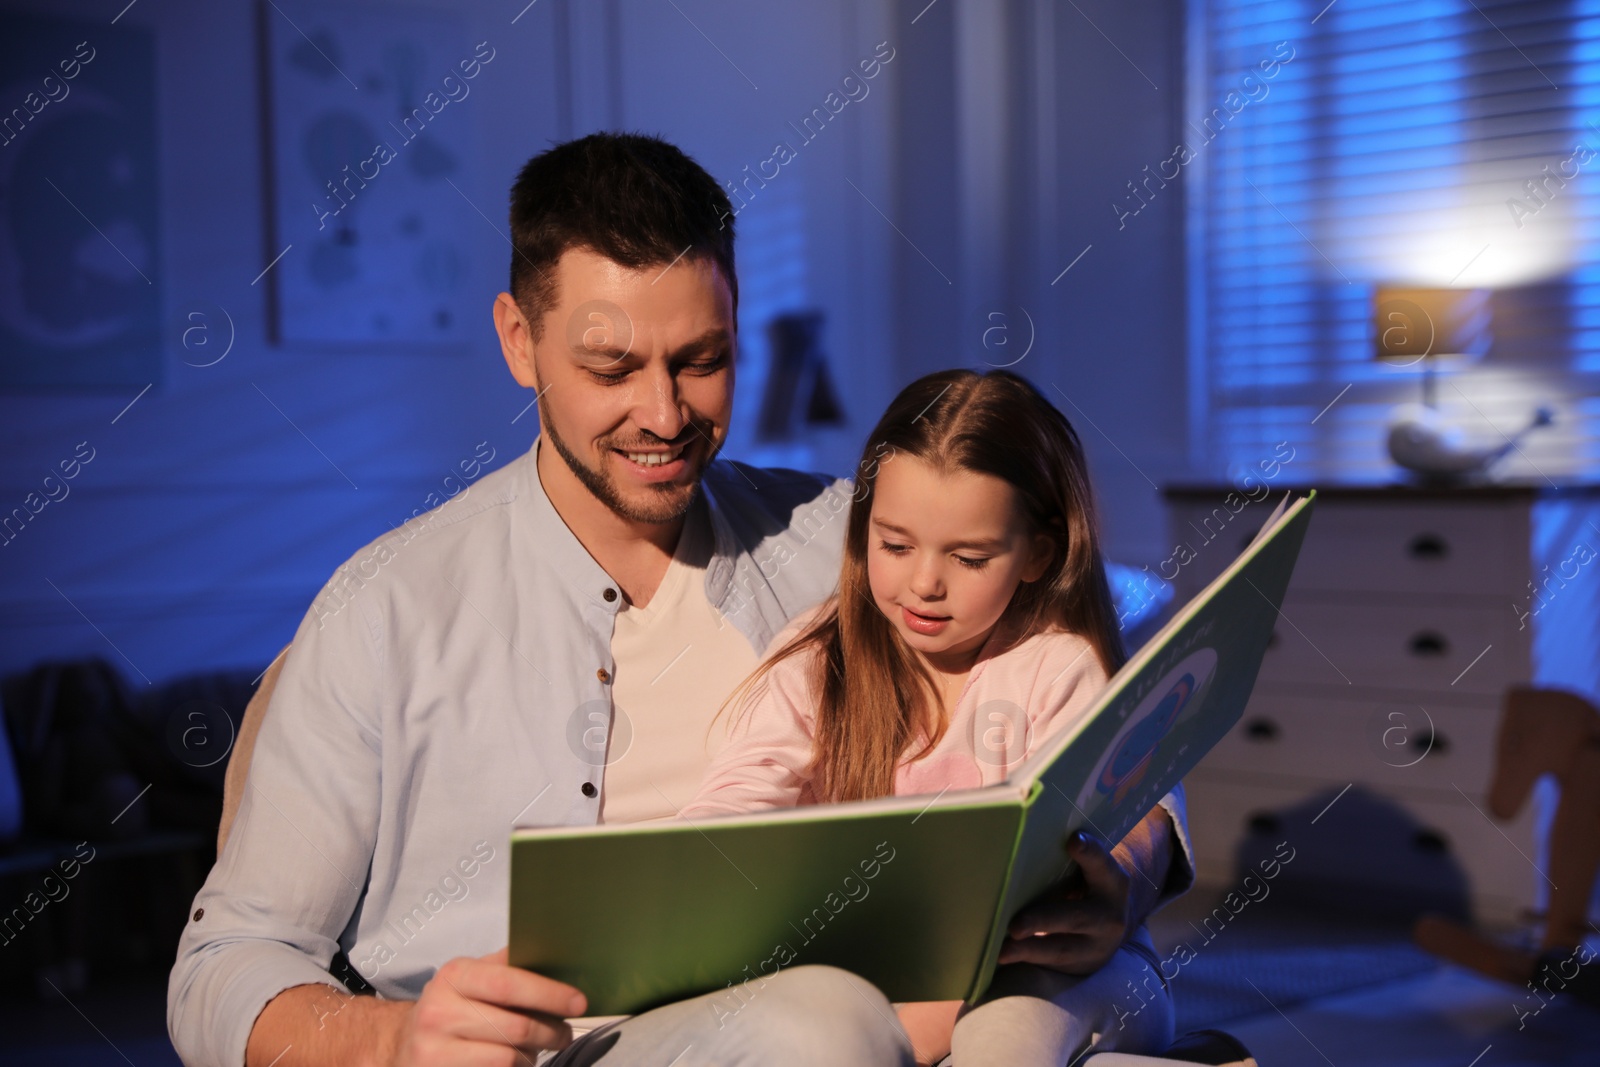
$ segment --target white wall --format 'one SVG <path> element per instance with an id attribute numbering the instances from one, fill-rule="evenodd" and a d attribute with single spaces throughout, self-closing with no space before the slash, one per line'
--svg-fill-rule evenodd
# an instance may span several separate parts
<path id="1" fill-rule="evenodd" d="M 471 122 L 477 158 L 458 184 L 487 219 L 473 231 L 467 312 L 478 317 L 473 340 L 450 351 L 317 349 L 268 345 L 263 286 L 249 283 L 273 255 L 265 228 L 255 4 L 173 0 L 133 5 L 121 22 L 151 28 L 157 41 L 165 377 L 128 409 L 135 393 L 0 395 L 0 508 L 10 509 L 83 440 L 97 452 L 62 502 L 52 503 L 0 552 L 0 672 L 48 657 L 107 656 L 136 682 L 225 665 L 263 665 L 289 637 L 319 584 L 354 549 L 408 517 L 485 440 L 501 463 L 527 448 L 537 423 L 501 363 L 488 311 L 506 276 L 505 195 L 519 164 L 552 141 L 616 125 L 674 139 L 721 180 L 738 180 L 781 140 L 884 40 L 896 52 L 862 100 L 847 105 L 738 215 L 742 325 L 739 407 L 730 453 L 844 473 L 897 386 L 934 368 L 1007 362 L 1015 352 L 983 347 L 988 312 L 1026 308 L 1037 324 L 1033 350 L 1017 367 L 1046 389 L 1056 382 L 1082 411 L 1051 394 L 1082 431 L 1102 494 L 1113 553 L 1130 561 L 1161 558 L 1162 521 L 1152 486 L 1180 468 L 1183 444 L 1181 189 L 1150 207 L 1119 234 L 1108 203 L 1145 162 L 1165 157 L 1178 111 L 1181 16 L 1174 5 L 1011 2 L 737 4 L 729 0 L 540 0 L 510 24 L 520 5 L 480 0 L 445 7 L 464 13 L 463 57 L 482 39 L 498 51 L 455 118 Z M 826 311 L 825 343 L 851 423 L 789 450 L 754 449 L 749 432 L 758 404 L 766 317 L 804 305 Z M 238 336 L 223 362 L 197 369 L 181 359 L 189 312 L 222 307 Z M 103 24 L 105 5 L 74 0 L 28 8 Z M 1053 287 L 1049 281 L 1089 243 L 1095 248 Z"/>
<path id="2" fill-rule="evenodd" d="M 1111 555 L 1130 563 L 1152 562 L 1164 556 L 1165 516 L 1156 486 L 1187 473 L 1183 186 L 1172 182 L 1120 228 L 1111 204 L 1127 195 L 1126 183 L 1171 152 L 1183 111 L 1183 5 L 1092 0 L 1068 6 L 1041 0 L 939 2 L 909 26 L 927 0 L 911 0 L 896 6 L 896 23 L 907 24 L 900 121 L 897 221 L 910 240 L 895 244 L 895 302 L 902 380 L 946 365 L 1003 365 L 1019 358 L 1031 333 L 1034 345 L 1011 369 L 1030 377 L 1074 423 L 1089 453 Z"/>

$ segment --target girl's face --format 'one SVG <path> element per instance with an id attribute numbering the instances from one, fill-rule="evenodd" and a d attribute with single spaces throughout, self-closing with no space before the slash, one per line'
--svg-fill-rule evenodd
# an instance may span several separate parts
<path id="1" fill-rule="evenodd" d="M 922 459 L 899 453 L 879 468 L 869 520 L 867 551 L 868 579 L 874 602 L 904 640 L 934 666 L 949 670 L 965 670 L 966 655 L 979 649 L 1001 617 L 1020 582 L 1038 580 L 1048 564 L 1052 543 L 1048 536 L 1031 534 L 1019 507 L 1014 488 L 997 477 L 965 471 L 943 476 Z"/>

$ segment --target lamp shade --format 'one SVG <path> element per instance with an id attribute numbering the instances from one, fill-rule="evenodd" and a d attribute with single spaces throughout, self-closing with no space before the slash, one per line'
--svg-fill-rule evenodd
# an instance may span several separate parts
<path id="1" fill-rule="evenodd" d="M 1411 364 L 1426 359 L 1477 357 L 1486 353 L 1492 341 L 1490 291 L 1482 289 L 1453 289 L 1380 286 L 1375 291 L 1375 358 Z"/>

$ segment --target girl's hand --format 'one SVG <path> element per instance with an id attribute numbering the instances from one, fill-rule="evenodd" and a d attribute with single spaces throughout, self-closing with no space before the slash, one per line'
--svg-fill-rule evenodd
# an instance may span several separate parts
<path id="1" fill-rule="evenodd" d="M 1093 835 L 1081 830 L 1067 841 L 1067 853 L 1078 864 L 1080 876 L 1044 893 L 1013 918 L 998 963 L 1029 962 L 1068 974 L 1091 974 L 1108 962 L 1126 938 L 1144 923 L 1166 881 L 1174 840 L 1171 821 L 1166 809 L 1157 805 L 1113 851 Z"/>

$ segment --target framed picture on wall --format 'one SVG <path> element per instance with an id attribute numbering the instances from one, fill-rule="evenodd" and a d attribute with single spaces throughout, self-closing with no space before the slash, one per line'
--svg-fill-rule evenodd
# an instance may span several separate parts
<path id="1" fill-rule="evenodd" d="M 273 0 L 259 5 L 265 63 L 271 226 L 268 260 L 281 256 L 270 272 L 274 339 L 281 342 L 423 344 L 459 342 L 468 336 L 463 308 L 469 244 L 465 236 L 483 225 L 465 194 L 471 149 L 472 96 L 495 53 L 490 46 L 471 43 L 465 19 L 443 11 L 335 6 L 303 0 Z"/>
<path id="2" fill-rule="evenodd" d="M 148 29 L 8 13 L 0 14 L 0 338 L 0 390 L 121 390 L 160 381 L 162 371 L 154 41 Z"/>

